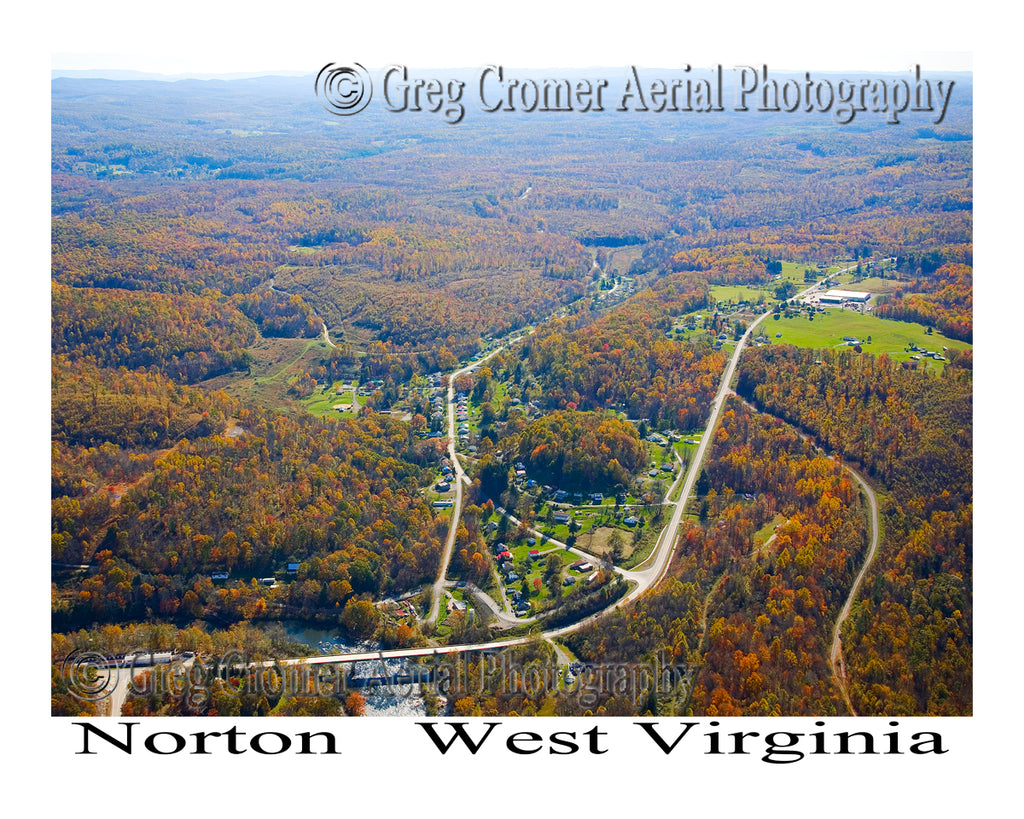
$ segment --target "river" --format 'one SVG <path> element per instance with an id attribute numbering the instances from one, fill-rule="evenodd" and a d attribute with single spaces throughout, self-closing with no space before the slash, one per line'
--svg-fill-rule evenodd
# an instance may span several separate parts
<path id="1" fill-rule="evenodd" d="M 422 716 L 426 714 L 425 703 L 418 685 L 370 686 L 359 691 L 366 700 L 366 716 Z M 355 642 L 343 636 L 336 630 L 316 628 L 300 622 L 286 621 L 281 624 L 289 638 L 309 645 L 314 651 L 324 655 L 363 651 L 372 651 L 380 649 L 380 645 L 371 641 Z M 379 661 L 353 663 L 355 677 L 369 677 L 394 674 L 414 670 L 407 660 L 399 658 Z"/>

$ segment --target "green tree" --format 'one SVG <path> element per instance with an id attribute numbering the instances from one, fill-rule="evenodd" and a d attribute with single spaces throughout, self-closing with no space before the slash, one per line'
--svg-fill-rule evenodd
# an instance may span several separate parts
<path id="1" fill-rule="evenodd" d="M 609 540 L 610 553 L 613 561 L 617 562 L 621 560 L 624 554 L 625 540 L 620 531 L 616 530 L 611 536 Z"/>
<path id="2" fill-rule="evenodd" d="M 365 600 L 358 600 L 351 597 L 345 605 L 342 621 L 346 628 L 355 635 L 364 639 L 372 636 L 376 629 L 378 622 L 378 613 L 372 602 Z"/>

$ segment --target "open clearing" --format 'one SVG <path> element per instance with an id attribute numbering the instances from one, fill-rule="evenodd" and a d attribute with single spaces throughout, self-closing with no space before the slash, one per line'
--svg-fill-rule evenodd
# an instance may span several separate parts
<path id="1" fill-rule="evenodd" d="M 912 353 L 906 350 L 913 343 L 924 349 L 941 352 L 943 346 L 957 350 L 972 349 L 970 343 L 948 338 L 937 331 L 927 334 L 925 325 L 878 318 L 871 315 L 837 308 L 814 314 L 813 322 L 804 314 L 789 318 L 769 319 L 762 324 L 764 334 L 775 344 L 792 344 L 796 346 L 816 348 L 838 348 L 847 346 L 844 336 L 855 337 L 862 342 L 862 350 L 877 355 L 886 352 L 893 360 L 910 361 Z M 922 358 L 918 363 L 919 367 L 939 369 L 945 365 L 928 358 Z M 776 333 L 782 333 L 782 338 L 776 338 Z M 870 335 L 871 343 L 865 343 Z"/>
<path id="2" fill-rule="evenodd" d="M 288 378 L 305 370 L 312 370 L 318 360 L 330 352 L 322 340 L 305 338 L 262 338 L 247 349 L 253 360 L 248 373 L 242 372 L 230 373 L 203 381 L 200 386 L 209 389 L 219 389 L 248 403 L 256 403 L 268 408 L 288 412 L 295 412 L 300 406 L 298 399 L 288 393 Z"/>
<path id="3" fill-rule="evenodd" d="M 774 288 L 779 285 L 777 281 L 761 287 L 741 284 L 719 285 L 713 285 L 709 287 L 711 298 L 718 302 L 732 302 L 737 303 L 743 301 L 757 303 L 775 301 Z"/>

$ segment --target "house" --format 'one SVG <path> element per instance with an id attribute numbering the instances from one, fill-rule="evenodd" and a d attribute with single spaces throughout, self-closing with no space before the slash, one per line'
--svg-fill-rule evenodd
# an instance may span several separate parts
<path id="1" fill-rule="evenodd" d="M 300 563 L 288 563 L 286 569 L 287 569 L 287 573 L 292 575 L 297 574 L 300 567 Z"/>
<path id="2" fill-rule="evenodd" d="M 451 508 L 454 504 L 453 500 L 437 500 L 432 503 L 434 508 Z"/>
<path id="3" fill-rule="evenodd" d="M 568 586 L 572 585 L 576 583 L 576 579 L 570 576 L 566 576 L 562 582 L 563 586 Z"/>
<path id="4" fill-rule="evenodd" d="M 600 505 L 603 501 L 603 494 L 595 492 L 590 494 L 590 499 L 592 503 L 596 505 Z"/>
<path id="5" fill-rule="evenodd" d="M 568 524 L 571 520 L 569 513 L 562 511 L 556 511 L 553 515 L 554 520 L 556 524 Z"/>
<path id="6" fill-rule="evenodd" d="M 529 556 L 531 560 L 537 560 L 541 557 L 539 551 L 535 550 L 529 550 Z"/>
<path id="7" fill-rule="evenodd" d="M 631 515 L 624 518 L 623 522 L 628 526 L 632 527 L 637 525 L 640 521 L 636 516 Z"/>
<path id="8" fill-rule="evenodd" d="M 229 573 L 225 571 L 215 572 L 211 574 L 211 580 L 216 581 L 220 581 L 227 580 L 229 576 Z"/>

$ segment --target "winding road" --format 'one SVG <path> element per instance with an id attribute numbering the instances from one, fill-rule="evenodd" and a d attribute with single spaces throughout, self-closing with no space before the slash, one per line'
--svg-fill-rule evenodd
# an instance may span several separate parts
<path id="1" fill-rule="evenodd" d="M 331 348 L 335 348 L 336 346 L 330 338 L 328 330 L 326 323 L 321 320 L 322 326 L 322 337 L 325 343 Z"/>
<path id="2" fill-rule="evenodd" d="M 879 520 L 877 499 L 873 490 L 860 474 L 847 466 L 847 470 L 860 485 L 869 502 L 871 539 L 864 562 L 851 588 L 834 626 L 829 658 L 835 680 L 843 698 L 851 714 L 857 715 L 850 697 L 845 672 L 845 664 L 842 653 L 841 630 L 842 625 L 849 615 L 854 601 L 871 563 L 876 554 L 879 541 Z"/>
<path id="3" fill-rule="evenodd" d="M 698 475 L 725 406 L 742 351 L 756 329 L 772 312 L 768 310 L 752 321 L 738 341 L 722 375 L 717 393 L 711 404 L 709 419 L 697 449 L 688 466 L 679 500 L 667 504 L 674 506 L 671 518 L 660 534 L 650 557 L 632 570 L 613 568 L 632 585 L 627 594 L 608 607 L 572 624 L 525 637 L 501 639 L 482 643 L 319 656 L 282 661 L 282 665 L 313 664 L 421 656 L 498 649 L 521 645 L 537 638 L 551 640 L 576 631 L 594 622 L 604 614 L 634 601 L 664 578 L 676 549 L 679 529 L 684 513 L 693 493 Z M 445 588 L 456 584 L 446 579 L 461 514 L 464 488 L 469 482 L 456 451 L 456 431 L 454 382 L 457 377 L 475 368 L 521 337 L 517 334 L 486 355 L 452 372 L 449 376 L 447 394 L 448 452 L 455 474 L 455 495 L 450 526 L 437 577 L 432 586 L 432 604 L 424 623 L 436 624 Z M 862 487 L 870 508 L 871 541 L 863 564 L 853 584 L 833 629 L 829 660 L 836 682 L 851 713 L 855 713 L 847 688 L 841 647 L 841 626 L 848 616 L 878 546 L 879 534 L 877 501 L 873 490 L 861 476 L 849 467 L 845 467 Z M 504 627 L 530 622 L 536 618 L 511 618 L 496 603 L 489 607 Z M 833 277 L 852 268 L 847 268 L 828 275 L 792 298 L 799 299 Z M 561 546 L 581 557 L 600 560 L 578 547 L 571 548 L 551 538 L 546 538 L 547 542 Z M 483 591 L 474 588 L 475 595 L 489 599 Z M 681 472 L 667 495 L 671 495 L 677 482 L 683 477 Z M 511 514 L 505 513 L 512 522 L 519 523 Z M 324 338 L 329 342 L 325 325 Z"/>
<path id="4" fill-rule="evenodd" d="M 876 555 L 880 537 L 879 515 L 877 499 L 874 491 L 864 477 L 845 463 L 843 467 L 858 483 L 867 501 L 869 516 L 868 522 L 869 542 L 863 563 L 853 583 L 833 628 L 829 656 L 829 662 L 836 684 L 845 703 L 853 716 L 857 715 L 849 693 L 845 671 L 845 664 L 842 653 L 841 630 L 843 623 L 848 617 L 870 565 Z M 740 401 L 754 412 L 764 412 L 737 395 Z M 805 433 L 797 432 L 803 439 L 813 444 L 813 439 Z M 767 546 L 777 536 L 773 535 L 763 544 Z"/>
<path id="5" fill-rule="evenodd" d="M 447 423 L 448 453 L 455 475 L 455 496 L 452 509 L 452 517 L 437 577 L 432 588 L 432 601 L 430 611 L 424 621 L 431 624 L 436 623 L 440 610 L 440 604 L 443 599 L 447 573 L 453 551 L 462 508 L 463 486 L 469 482 L 456 452 L 456 423 L 454 383 L 458 376 L 468 372 L 490 359 L 511 342 L 511 338 L 506 343 L 497 347 L 486 355 L 449 374 L 447 393 Z"/>

